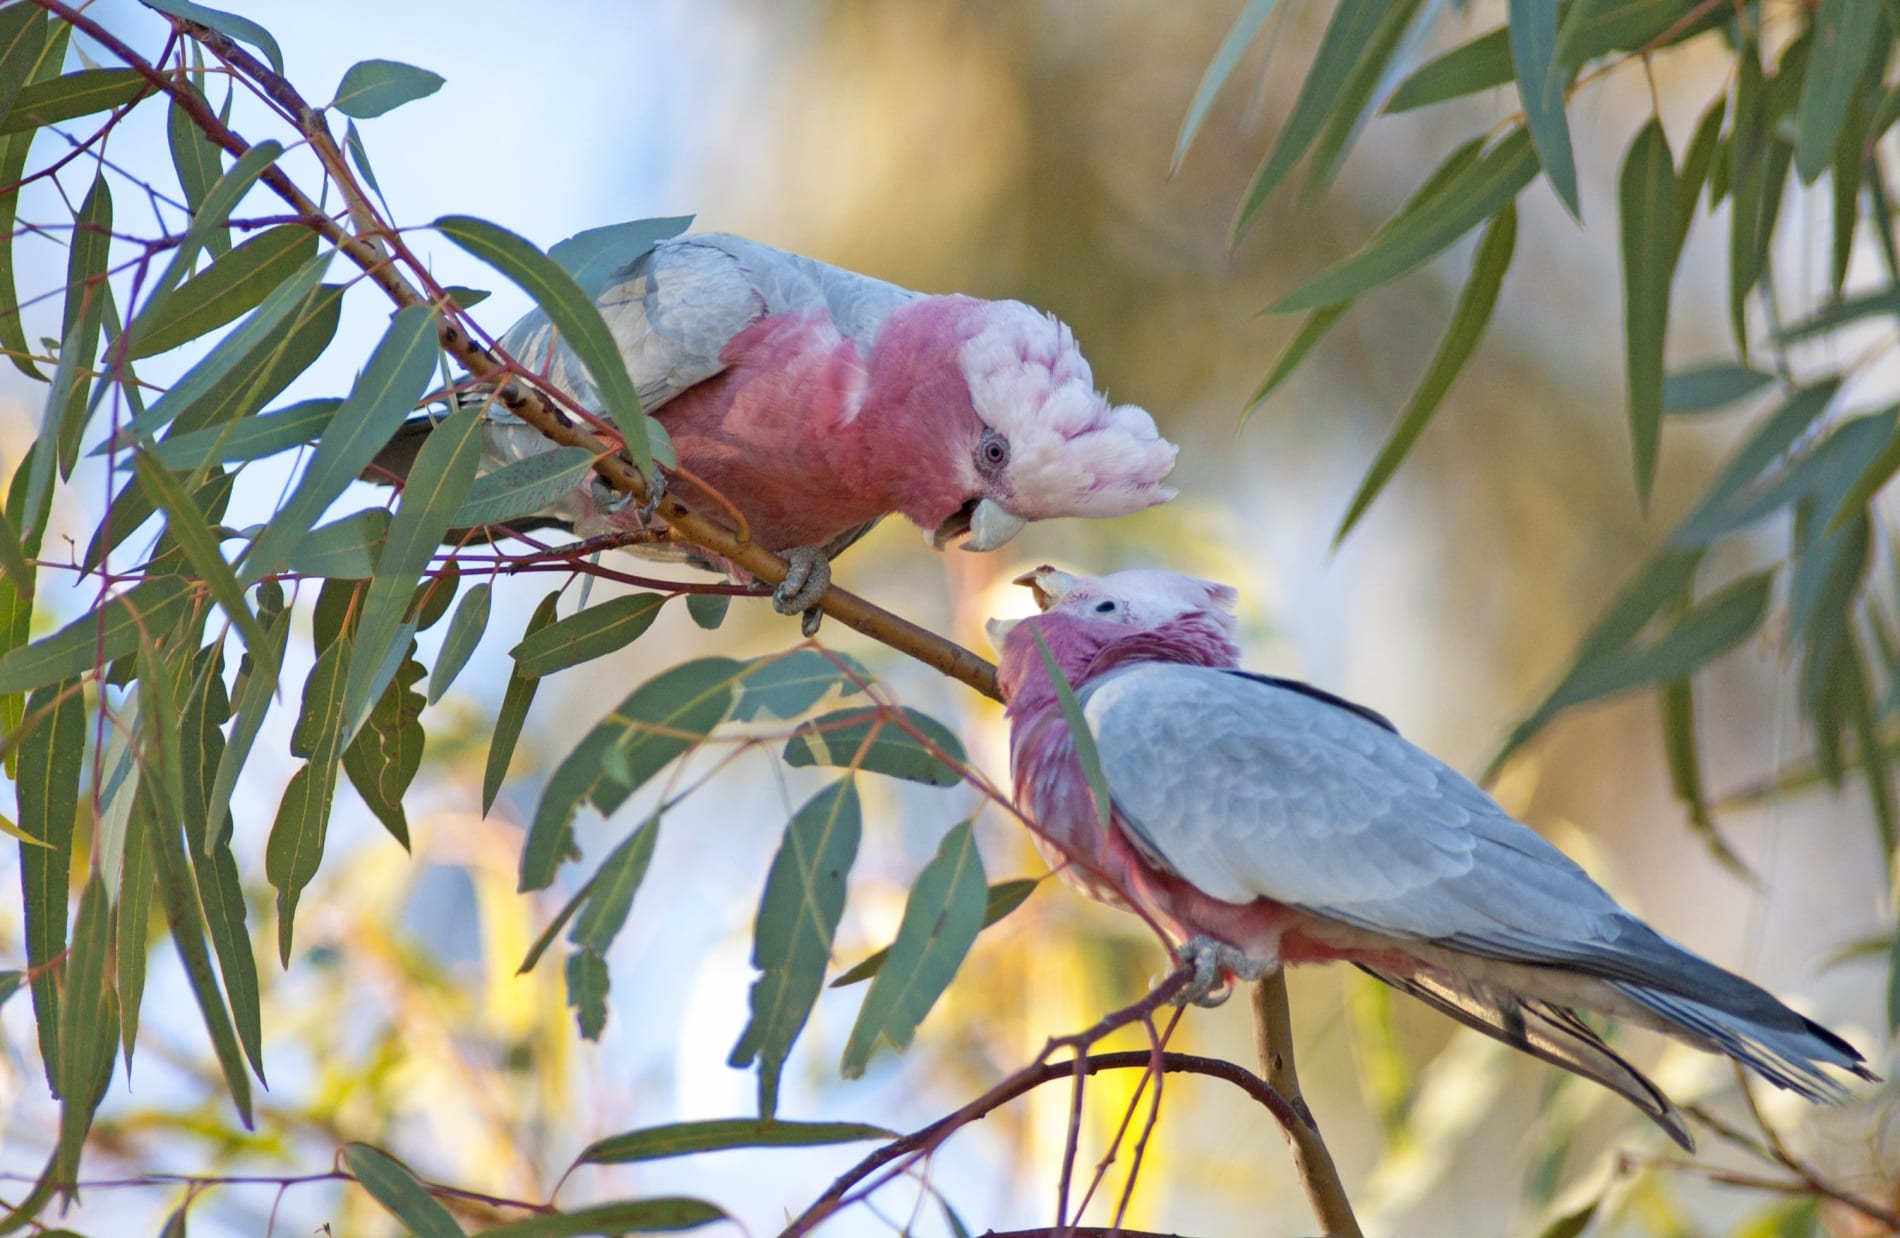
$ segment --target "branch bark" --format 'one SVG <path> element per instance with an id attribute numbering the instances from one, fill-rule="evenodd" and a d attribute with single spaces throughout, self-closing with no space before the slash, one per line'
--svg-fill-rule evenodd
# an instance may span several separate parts
<path id="1" fill-rule="evenodd" d="M 345 195 L 357 233 L 330 218 L 275 165 L 263 172 L 262 182 L 361 269 L 399 307 L 449 304 L 439 286 L 425 294 L 403 274 L 403 267 L 430 283 L 425 266 L 415 259 L 394 229 L 383 225 L 355 183 L 320 111 L 311 107 L 290 84 L 233 40 L 199 23 L 173 18 L 176 27 L 209 49 L 274 102 L 309 143 Z M 553 441 L 601 455 L 595 470 L 611 486 L 642 505 L 648 497 L 643 477 L 631 464 L 468 334 L 448 312 L 441 312 L 436 325 L 441 346 L 476 379 L 496 382 L 504 406 Z M 991 698 L 1000 700 L 993 665 L 974 653 L 853 594 L 833 586 L 819 604 L 830 618 L 917 660 Z M 252 145 L 221 121 L 200 96 L 147 60 L 94 19 L 61 0 L 33 0 L 40 7 L 86 34 L 175 101 L 210 140 L 237 157 Z M 787 569 L 782 559 L 674 499 L 665 499 L 656 510 L 679 537 L 741 567 L 768 586 L 782 581 Z"/>
<path id="2" fill-rule="evenodd" d="M 1285 969 L 1281 968 L 1255 984 L 1252 996 L 1255 1038 L 1262 1074 L 1270 1088 L 1296 1111 L 1299 1121 L 1281 1125 L 1316 1219 L 1321 1223 L 1328 1238 L 1363 1238 L 1336 1166 L 1303 1097 L 1296 1069 Z"/>

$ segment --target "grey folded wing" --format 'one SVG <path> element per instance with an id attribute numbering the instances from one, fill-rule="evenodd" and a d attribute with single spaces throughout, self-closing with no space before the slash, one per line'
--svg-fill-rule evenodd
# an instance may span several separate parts
<path id="1" fill-rule="evenodd" d="M 1441 944 L 1503 960 L 1545 962 L 1601 961 L 1639 944 L 1628 936 L 1638 923 L 1563 853 L 1508 815 L 1464 777 L 1372 719 L 1324 696 L 1218 669 L 1149 662 L 1110 675 L 1088 687 L 1083 702 L 1119 816 L 1137 847 L 1213 897 L 1241 904 L 1263 897 L 1372 932 Z"/>
<path id="2" fill-rule="evenodd" d="M 726 369 L 724 353 L 731 340 L 763 317 L 790 312 L 822 311 L 867 354 L 879 326 L 894 308 L 919 295 L 901 287 L 736 236 L 713 233 L 667 239 L 637 256 L 608 278 L 596 302 L 615 340 L 646 411 L 654 412 L 686 390 Z M 514 324 L 498 341 L 507 352 L 529 369 L 544 373 L 590 410 L 600 409 L 598 389 L 577 357 L 538 308 Z M 503 409 L 498 419 L 511 420 Z"/>

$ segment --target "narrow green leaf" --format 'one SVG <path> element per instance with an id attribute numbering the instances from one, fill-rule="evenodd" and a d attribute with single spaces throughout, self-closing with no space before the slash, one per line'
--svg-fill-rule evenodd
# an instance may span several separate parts
<path id="1" fill-rule="evenodd" d="M 1821 309 L 1808 318 L 1785 328 L 1776 338 L 1780 343 L 1794 343 L 1831 332 L 1840 327 L 1870 317 L 1900 315 L 1900 288 L 1887 288 L 1878 291 L 1847 299 Z"/>
<path id="2" fill-rule="evenodd" d="M 1678 0 L 1577 0 L 1567 5 L 1558 40 L 1556 59 L 1559 66 L 1570 70 L 1613 52 L 1639 50 L 1655 45 L 1665 46 L 1687 39 L 1711 26 L 1706 9 L 1685 13 L 1686 6 Z M 1666 33 L 1671 36 L 1665 43 L 1658 43 Z M 1728 15 L 1717 11 L 1717 20 Z"/>
<path id="3" fill-rule="evenodd" d="M 419 717 L 426 701 L 415 688 L 426 672 L 421 663 L 413 658 L 414 644 L 408 625 L 402 627 L 390 652 L 397 660 L 396 668 L 359 729 L 342 754 L 343 768 L 371 811 L 406 851 L 411 843 L 402 799 L 420 767 L 427 738 Z M 352 664 L 363 655 L 359 636 Z"/>
<path id="4" fill-rule="evenodd" d="M 28 536 L 37 542 L 43 536 L 51 507 L 52 485 L 65 416 L 73 404 L 72 396 L 77 386 L 83 394 L 83 385 L 78 382 L 77 369 L 82 349 L 79 340 L 84 324 L 77 322 L 60 346 L 57 364 L 46 393 L 40 430 L 33 450 L 23 463 L 22 470 L 26 476 L 25 511 L 37 514 L 37 521 L 28 527 Z M 40 443 L 46 444 L 46 450 L 36 450 Z"/>
<path id="5" fill-rule="evenodd" d="M 368 156 L 366 148 L 359 131 L 352 120 L 346 123 L 345 148 L 351 162 L 370 189 L 381 199 L 382 193 Z M 474 302 L 455 297 L 457 304 L 464 309 L 470 308 Z M 451 294 L 460 290 L 451 289 Z M 383 203 L 387 211 L 387 201 Z"/>
<path id="6" fill-rule="evenodd" d="M 436 93 L 446 80 L 435 73 L 396 61 L 372 59 L 356 63 L 345 72 L 330 106 L 350 117 L 363 120 L 380 116 L 404 104 Z"/>
<path id="7" fill-rule="evenodd" d="M 484 769 L 482 796 L 482 811 L 484 816 L 491 810 L 521 734 L 527 713 L 539 684 L 539 679 L 523 676 L 517 667 L 511 673 L 504 690 L 503 700 L 497 712 Z M 555 607 L 561 594 L 557 590 L 547 594 L 532 613 L 524 633 L 524 641 L 555 620 Z"/>
<path id="8" fill-rule="evenodd" d="M 819 994 L 846 896 L 846 879 L 856 855 L 861 835 L 861 807 L 854 781 L 847 776 L 816 794 L 792 816 L 769 870 L 756 922 L 752 963 L 761 973 L 751 988 L 749 1021 L 728 1059 L 738 1069 L 759 1061 L 759 1112 L 765 1120 L 774 1116 L 782 1068 Z"/>
<path id="9" fill-rule="evenodd" d="M 188 208 L 195 214 L 201 211 L 211 189 L 225 172 L 221 149 L 206 136 L 186 109 L 174 95 L 169 106 L 167 136 L 174 167 Z M 225 254 L 230 248 L 228 229 L 219 221 L 212 220 L 205 233 L 205 246 L 215 255 Z M 185 88 L 202 100 L 203 96 L 195 85 L 186 84 Z"/>
<path id="10" fill-rule="evenodd" d="M 48 81 L 33 83 L 20 90 L 12 106 L 0 121 L 0 133 L 25 132 L 129 104 L 151 89 L 143 77 L 134 69 L 83 69 Z"/>
<path id="11" fill-rule="evenodd" d="M 91 1120 L 111 1080 L 119 1037 L 118 1001 L 111 974 L 110 898 L 101 877 L 95 872 L 84 887 L 74 925 L 71 950 L 66 959 L 58 1034 L 57 1091 L 62 1099 L 53 1181 L 60 1183 L 68 1200 L 76 1198 L 81 1152 Z"/>
<path id="12" fill-rule="evenodd" d="M 1301 160 L 1320 133 L 1362 51 L 1375 32 L 1387 6 L 1377 0 L 1342 0 L 1332 17 L 1293 108 L 1272 150 L 1249 186 L 1231 230 L 1233 238 L 1241 235 L 1265 201 Z"/>
<path id="13" fill-rule="evenodd" d="M 1498 214 L 1535 176 L 1539 166 L 1528 133 L 1520 126 L 1476 160 L 1449 178 L 1429 200 L 1421 201 L 1406 218 L 1395 220 L 1359 252 L 1323 272 L 1271 307 L 1269 312 L 1284 313 L 1312 310 L 1349 301 L 1363 292 L 1414 270 L 1484 220 Z"/>
<path id="14" fill-rule="evenodd" d="M 355 656 L 347 679 L 344 699 L 345 737 L 352 736 L 388 682 L 379 679 L 379 668 L 402 623 L 410 598 L 473 482 L 482 451 L 484 419 L 480 407 L 468 407 L 456 413 L 427 436 L 407 477 L 360 614 Z"/>
<path id="15" fill-rule="evenodd" d="M 1720 502 L 1705 501 L 1671 534 L 1671 543 L 1685 546 L 1710 544 L 1715 540 L 1806 500 L 1818 503 L 1824 516 L 1842 511 L 1841 500 L 1851 492 L 1856 480 L 1864 475 L 1869 461 L 1876 461 L 1894 431 L 1895 409 L 1881 413 L 1845 420 L 1777 474 L 1737 491 Z M 1825 521 L 1822 531 L 1831 531 L 1839 521 Z"/>
<path id="16" fill-rule="evenodd" d="M 903 712 L 910 726 L 922 735 L 923 741 L 893 720 L 882 706 L 835 711 L 801 725 L 787 744 L 782 759 L 793 767 L 820 765 L 853 768 L 937 786 L 952 786 L 960 782 L 967 758 L 959 739 L 941 723 L 918 710 L 904 707 Z"/>
<path id="17" fill-rule="evenodd" d="M 988 888 L 982 928 L 988 928 L 1007 916 L 1023 903 L 1040 883 L 1040 879 L 1014 879 L 992 885 Z M 888 958 L 891 949 L 887 946 L 866 957 L 830 983 L 829 988 L 843 988 L 869 979 L 881 969 Z"/>
<path id="18" fill-rule="evenodd" d="M 198 256 L 213 234 L 224 229 L 231 213 L 249 192 L 257 180 L 284 152 L 280 143 L 267 139 L 251 147 L 212 186 L 194 212 L 186 234 L 148 293 L 145 306 L 128 328 L 135 340 L 142 333 L 146 317 L 159 317 L 167 299 L 194 267 Z"/>
<path id="19" fill-rule="evenodd" d="M 1266 400 L 1293 372 L 1317 344 L 1339 320 L 1350 306 L 1350 301 L 1339 304 L 1321 307 L 1311 312 L 1277 359 L 1267 376 L 1249 399 L 1242 413 L 1241 420 L 1243 425 Z"/>
<path id="20" fill-rule="evenodd" d="M 613 598 L 560 620 L 528 636 L 510 651 L 519 674 L 532 678 L 543 677 L 565 668 L 603 657 L 631 643 L 649 628 L 668 597 L 655 593 L 635 593 Z"/>
<path id="21" fill-rule="evenodd" d="M 525 239 L 485 221 L 465 216 L 445 216 L 435 221 L 434 227 L 463 249 L 496 268 L 527 292 L 577 355 L 600 392 L 608 414 L 625 441 L 632 460 L 646 478 L 654 476 L 647 421 L 618 347 L 597 308 L 569 274 Z"/>
<path id="22" fill-rule="evenodd" d="M 1556 695 L 1565 707 L 1682 676 L 1734 647 L 1758 628 L 1764 616 L 1772 588 L 1773 572 L 1765 572 L 1744 578 L 1693 607 L 1662 636 L 1649 645 L 1632 648 L 1579 667 L 1566 680 Z"/>
<path id="23" fill-rule="evenodd" d="M 1601 1196 L 1585 1204 L 1555 1217 L 1537 1233 L 1536 1238 L 1579 1238 L 1589 1228 L 1602 1202 Z"/>
<path id="24" fill-rule="evenodd" d="M 18 531 L 4 511 L 0 509 L 0 578 L 9 582 L 22 600 L 32 599 L 36 575 Z M 7 728 L 11 729 L 11 719 Z"/>
<path id="25" fill-rule="evenodd" d="M 1675 265 L 1676 188 L 1673 161 L 1660 121 L 1653 119 L 1632 142 L 1624 161 L 1620 184 L 1621 229 L 1628 402 L 1636 483 L 1640 500 L 1647 505 L 1654 483 L 1663 408 L 1663 366 L 1670 291 Z"/>
<path id="26" fill-rule="evenodd" d="M 401 309 L 318 444 L 314 456 L 293 493 L 280 508 L 243 560 L 243 580 L 254 581 L 280 570 L 294 547 L 333 500 L 358 476 L 397 429 L 421 395 L 434 369 L 437 352 L 434 311 L 425 305 Z"/>
<path id="27" fill-rule="evenodd" d="M 1194 139 L 1218 95 L 1246 50 L 1253 42 L 1275 7 L 1275 0 L 1248 0 L 1216 51 L 1194 93 L 1183 121 L 1171 160 L 1170 173 L 1178 171 Z"/>
<path id="28" fill-rule="evenodd" d="M 140 794 L 141 809 L 133 815 L 141 819 L 156 861 L 159 891 L 171 929 L 174 945 L 201 1013 L 232 1100 L 246 1129 L 252 1128 L 252 1099 L 243 1056 L 212 969 L 192 869 L 187 865 L 182 832 L 177 821 L 163 819 L 148 795 Z"/>
<path id="29" fill-rule="evenodd" d="M 660 822 L 657 816 L 646 821 L 611 852 L 592 881 L 592 889 L 569 935 L 570 943 L 603 957 L 623 926 L 631 908 L 632 901 L 648 870 L 658 839 Z"/>
<path id="30" fill-rule="evenodd" d="M 725 1212 L 712 1204 L 688 1197 L 658 1197 L 582 1207 L 562 1214 L 542 1215 L 482 1230 L 483 1238 L 569 1238 L 576 1235 L 617 1235 L 632 1232 L 673 1232 L 687 1230 L 729 1218 Z"/>
<path id="31" fill-rule="evenodd" d="M 384 508 L 374 507 L 360 510 L 310 530 L 291 552 L 287 569 L 299 575 L 332 579 L 368 580 L 374 574 L 376 560 L 386 541 L 390 525 L 390 513 Z"/>
<path id="32" fill-rule="evenodd" d="M 221 828 L 215 835 L 207 829 L 211 791 L 226 748 L 222 727 L 232 715 L 223 679 L 223 646 L 216 642 L 200 652 L 198 669 L 188 696 L 181 730 L 187 745 L 186 776 L 187 814 L 182 824 L 186 851 L 190 857 L 204 923 L 215 949 L 238 1038 L 260 1081 L 264 1079 L 261 1049 L 260 992 L 255 958 L 246 923 L 247 909 L 230 841 L 231 831 Z M 166 858 L 161 850 L 161 873 Z"/>
<path id="33" fill-rule="evenodd" d="M 730 594 L 716 594 L 694 593 L 686 596 L 686 608 L 695 625 L 704 630 L 718 630 L 726 618 L 731 599 Z"/>
<path id="34" fill-rule="evenodd" d="M 745 666 L 726 658 L 708 658 L 675 666 L 642 684 L 584 738 L 548 779 L 522 852 L 520 890 L 545 889 L 561 862 L 575 853 L 571 829 L 572 816 L 585 800 L 606 816 L 612 813 L 640 786 L 670 762 L 699 743 L 727 716 Z"/>
<path id="35" fill-rule="evenodd" d="M 492 588 L 488 582 L 480 582 L 470 588 L 457 606 L 432 670 L 427 695 L 428 704 L 435 704 L 445 693 L 471 657 L 486 629 L 490 613 Z"/>
<path id="36" fill-rule="evenodd" d="M 1456 47 L 1423 66 L 1402 82 L 1385 105 L 1385 114 L 1396 114 L 1513 83 L 1515 75 L 1508 27 L 1500 27 Z"/>
<path id="37" fill-rule="evenodd" d="M 1090 790 L 1100 827 L 1106 832 L 1112 825 L 1113 800 L 1092 732 L 1080 703 L 1064 673 L 1056 662 L 1040 630 L 1031 632 L 1036 638 L 1043 665 L 1057 697 L 1069 735 Z"/>
<path id="38" fill-rule="evenodd" d="M 48 17 L 45 11 L 31 5 L 15 5 L 0 10 L 0 117 L 8 113 L 46 48 L 46 33 Z"/>
<path id="39" fill-rule="evenodd" d="M 1558 0 L 1509 0 L 1508 30 L 1515 78 L 1527 124 L 1538 157 L 1552 186 L 1573 217 L 1581 218 L 1573 151 L 1565 113 L 1565 75 L 1555 62 Z"/>
<path id="40" fill-rule="evenodd" d="M 1837 300 L 1842 293 L 1851 260 L 1858 221 L 1862 179 L 1866 164 L 1865 155 L 1868 117 L 1859 99 L 1850 99 L 1845 125 L 1835 144 L 1830 174 L 1832 212 L 1831 233 L 1830 292 Z"/>
<path id="41" fill-rule="evenodd" d="M 576 1011 L 577 1027 L 582 1037 L 590 1041 L 598 1041 L 604 1028 L 607 1015 L 606 999 L 610 985 L 610 976 L 603 957 L 586 951 L 575 951 L 566 958 L 564 970 L 567 994 L 567 1006 Z"/>
<path id="42" fill-rule="evenodd" d="M 1714 857 L 1742 879 L 1752 881 L 1753 874 L 1719 831 L 1712 815 L 1704 786 L 1696 730 L 1695 705 L 1691 678 L 1685 676 L 1662 684 L 1659 692 L 1665 753 L 1673 791 L 1683 806 L 1692 827 L 1704 840 Z"/>
<path id="43" fill-rule="evenodd" d="M 274 39 L 264 27 L 247 18 L 186 0 L 139 0 L 148 8 L 206 26 L 233 39 L 249 44 L 263 54 L 274 70 L 280 75 L 284 74 L 285 68 L 281 50 Z"/>
<path id="44" fill-rule="evenodd" d="M 59 420 L 58 459 L 61 477 L 69 477 L 76 463 L 87 422 L 91 381 L 78 376 L 95 368 L 99 338 L 109 293 L 106 282 L 113 218 L 113 202 L 103 170 L 96 175 L 75 219 L 68 255 L 67 281 L 62 332 L 62 368 L 66 362 L 65 349 L 77 349 L 71 360 L 75 377 L 66 407 Z"/>
<path id="45" fill-rule="evenodd" d="M 851 1142 L 896 1139 L 896 1133 L 877 1126 L 845 1122 L 793 1122 L 768 1119 L 737 1118 L 686 1122 L 634 1131 L 595 1141 L 576 1160 L 582 1164 L 625 1164 L 737 1148 L 826 1146 Z"/>
<path id="46" fill-rule="evenodd" d="M 208 797 L 206 834 L 207 840 L 222 838 L 237 777 L 247 760 L 275 692 L 275 678 L 257 673 L 256 662 L 247 655 L 235 688 L 237 703 L 232 729 L 218 761 L 213 784 Z M 260 591 L 260 597 L 275 590 L 274 605 L 261 603 L 259 609 L 260 622 L 264 624 L 273 663 L 279 665 L 289 634 L 291 612 L 283 605 L 278 587 L 271 585 Z"/>
<path id="47" fill-rule="evenodd" d="M 86 701 L 77 681 L 46 685 L 33 693 L 26 707 L 16 791 L 20 828 L 47 845 L 20 848 L 20 877 L 25 923 L 25 947 L 40 1048 L 49 1084 L 59 1096 L 55 1065 L 58 1060 L 59 988 L 54 962 L 66 949 L 69 887 L 78 791 L 86 744 Z"/>
<path id="48" fill-rule="evenodd" d="M 1722 148 L 1721 138 L 1727 103 L 1726 98 L 1719 95 L 1704 113 L 1683 157 L 1676 193 L 1676 213 L 1673 250 L 1678 262 L 1689 230 L 1694 220 L 1698 198 L 1705 184 L 1710 182 L 1717 154 Z M 1715 204 L 1713 191 L 1711 191 L 1711 211 Z"/>
<path id="49" fill-rule="evenodd" d="M 204 581 L 212 597 L 232 620 L 244 638 L 245 644 L 264 668 L 264 673 L 274 678 L 278 669 L 271 659 L 274 653 L 262 626 L 245 600 L 243 590 L 221 553 L 219 541 L 185 489 L 171 473 L 142 451 L 133 459 L 137 478 L 155 507 L 166 513 L 169 531 L 176 538 L 198 577 Z"/>
<path id="50" fill-rule="evenodd" d="M 539 512 L 584 484 L 593 469 L 595 455 L 581 447 L 563 446 L 525 458 L 477 478 L 453 520 L 454 527 L 472 527 L 502 523 Z"/>
<path id="51" fill-rule="evenodd" d="M 1378 24 L 1359 51 L 1338 92 L 1331 115 L 1313 147 L 1303 197 L 1310 203 L 1334 180 L 1353 142 L 1383 101 L 1382 91 L 1394 86 L 1402 69 L 1394 67 L 1395 57 L 1411 54 L 1404 41 L 1422 0 L 1388 0 Z"/>
<path id="52" fill-rule="evenodd" d="M 288 966 L 295 907 L 300 893 L 314 877 L 321 864 L 341 747 L 343 677 L 349 654 L 349 640 L 338 639 L 322 652 L 305 685 L 301 712 L 291 740 L 292 752 L 309 758 L 290 778 L 269 836 L 266 853 L 266 877 L 278 892 L 279 952 L 283 965 Z"/>
<path id="53" fill-rule="evenodd" d="M 0 692 L 30 691 L 62 680 L 79 677 L 136 651 L 140 626 L 156 632 L 168 631 L 181 612 L 191 591 L 191 582 L 177 576 L 158 576 L 112 598 L 102 606 L 40 641 L 0 657 Z"/>
<path id="54" fill-rule="evenodd" d="M 845 697 L 859 692 L 858 683 L 872 680 L 868 671 L 847 655 L 807 648 L 757 659 L 749 664 L 742 685 L 742 694 L 731 715 L 735 721 L 750 721 L 765 713 L 785 721 L 802 715 L 836 686 Z"/>
<path id="55" fill-rule="evenodd" d="M 1795 165 L 1803 184 L 1811 184 L 1831 163 L 1861 69 L 1867 59 L 1879 16 L 1878 6 L 1860 0 L 1821 0 L 1811 24 L 1811 45 L 1796 112 Z"/>
<path id="56" fill-rule="evenodd" d="M 1695 549 L 1665 551 L 1651 560 L 1621 592 L 1577 646 L 1571 667 L 1555 689 L 1529 714 L 1517 724 L 1487 766 L 1482 781 L 1490 781 L 1515 751 L 1577 699 L 1568 694 L 1572 679 L 1596 662 L 1613 658 L 1627 648 L 1650 621 L 1689 590 L 1703 553 Z"/>
<path id="57" fill-rule="evenodd" d="M 1741 401 L 1774 383 L 1775 375 L 1737 363 L 1717 362 L 1665 375 L 1662 388 L 1662 411 L 1666 413 L 1696 413 L 1723 409 Z"/>
<path id="58" fill-rule="evenodd" d="M 163 353 L 215 330 L 257 307 L 274 290 L 311 264 L 317 256 L 317 234 L 301 225 L 289 224 L 269 229 L 235 247 L 214 261 L 204 272 L 182 283 L 161 305 L 162 314 L 140 319 L 140 332 L 131 343 L 129 358 L 136 359 Z"/>
<path id="59" fill-rule="evenodd" d="M 1488 323 L 1513 256 L 1516 234 L 1515 202 L 1509 203 L 1487 229 L 1474 257 L 1471 273 L 1456 305 L 1446 332 L 1426 372 L 1393 433 L 1362 480 L 1335 535 L 1333 545 L 1339 546 L 1408 454 L 1469 359 Z"/>
<path id="60" fill-rule="evenodd" d="M 0 11 L 0 91 L 0 100 L 9 111 L 23 84 L 57 74 L 64 59 L 72 28 L 64 23 L 52 26 L 49 34 L 49 15 L 34 5 L 14 5 Z M 13 244 L 19 197 L 18 193 L 0 194 L 0 342 L 16 369 L 30 379 L 43 382 L 47 379 L 28 358 L 29 351 L 18 301 Z M 0 185 L 20 182 L 36 131 L 0 135 Z"/>
<path id="61" fill-rule="evenodd" d="M 465 1232 L 445 1206 L 435 1199 L 417 1177 L 402 1163 L 379 1149 L 365 1143 L 351 1142 L 343 1148 L 343 1160 L 349 1171 L 370 1194 L 416 1238 L 463 1238 Z"/>
<path id="62" fill-rule="evenodd" d="M 872 982 L 844 1050 L 841 1069 L 846 1078 L 860 1077 L 880 1041 L 900 1051 L 911 1042 L 916 1029 L 951 981 L 980 930 L 986 898 L 983 869 L 970 822 L 965 821 L 947 833 L 937 853 L 914 882 L 888 961 Z"/>
<path id="63" fill-rule="evenodd" d="M 693 215 L 639 219 L 585 230 L 551 246 L 547 254 L 569 274 L 587 297 L 598 298 L 607 281 L 647 253 L 658 243 L 684 232 L 692 223 Z M 457 302 L 465 309 L 474 303 L 457 296 Z"/>
<path id="64" fill-rule="evenodd" d="M 137 668 L 140 714 L 138 763 L 142 783 L 151 790 L 159 810 L 167 814 L 167 819 L 182 821 L 185 811 L 182 744 L 179 729 L 183 714 L 176 668 L 168 666 L 150 631 L 140 630 Z"/>
<path id="65" fill-rule="evenodd" d="M 302 401 L 274 412 L 227 423 L 212 428 L 168 435 L 148 450 L 151 457 L 168 469 L 187 471 L 215 464 L 259 459 L 298 447 L 318 437 L 328 425 L 343 402 L 338 398 L 321 398 Z"/>
<path id="66" fill-rule="evenodd" d="M 219 342 L 143 414 L 121 429 L 116 441 L 123 446 L 141 443 L 173 420 L 194 413 L 197 424 L 214 424 L 210 407 L 214 392 L 223 393 L 221 402 L 228 405 L 245 391 L 229 391 L 232 381 L 248 387 L 263 385 L 263 376 L 278 368 L 271 363 L 286 354 L 288 344 L 299 334 L 286 329 L 286 325 L 317 308 L 312 304 L 321 294 L 319 282 L 328 262 L 328 255 L 319 255 L 267 295 L 263 303 Z M 274 390 L 257 394 L 259 404 L 277 394 Z M 152 311 L 148 310 L 131 329 L 138 331 Z"/>

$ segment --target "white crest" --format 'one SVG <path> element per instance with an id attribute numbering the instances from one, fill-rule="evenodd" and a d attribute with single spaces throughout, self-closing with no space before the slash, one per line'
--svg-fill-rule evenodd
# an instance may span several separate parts
<path id="1" fill-rule="evenodd" d="M 1019 302 L 998 300 L 983 307 L 983 326 L 962 345 L 957 358 L 979 419 L 1009 439 L 1011 454 L 1006 473 L 1010 509 L 1030 519 L 1073 515 L 1099 517 L 1127 514 L 1171 499 L 1175 492 L 1161 483 L 1172 467 L 1178 449 L 1160 435 L 1149 413 L 1135 405 L 1113 405 L 1094 388 L 1091 371 L 1066 325 Z"/>
<path id="2" fill-rule="evenodd" d="M 1233 611 L 1238 596 L 1231 586 L 1157 569 L 1132 569 L 1095 577 L 1078 577 L 1052 608 L 1145 629 L 1157 627 L 1186 614 L 1202 613 L 1232 640 L 1238 630 Z M 1115 603 L 1115 610 L 1102 610 L 1103 603 Z"/>

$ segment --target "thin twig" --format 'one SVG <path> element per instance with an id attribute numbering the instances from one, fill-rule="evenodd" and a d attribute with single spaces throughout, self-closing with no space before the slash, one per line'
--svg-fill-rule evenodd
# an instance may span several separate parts
<path id="1" fill-rule="evenodd" d="M 1302 1096 L 1295 1065 L 1294 1046 L 1284 967 L 1255 984 L 1252 1000 L 1256 1045 L 1264 1078 L 1277 1095 L 1283 1097 L 1299 1115 L 1300 1122 L 1281 1125 L 1292 1152 L 1295 1166 L 1317 1220 L 1330 1238 L 1361 1238 L 1361 1231 L 1333 1159 Z"/>

